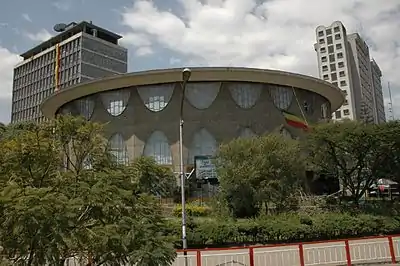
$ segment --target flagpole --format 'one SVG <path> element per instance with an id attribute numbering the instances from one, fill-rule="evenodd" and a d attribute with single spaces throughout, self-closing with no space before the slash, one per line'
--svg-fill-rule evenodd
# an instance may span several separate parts
<path id="1" fill-rule="evenodd" d="M 302 116 L 307 126 L 309 125 L 306 118 L 302 108 L 298 100 L 295 89 L 292 85 L 292 87 L 293 93 L 299 108 Z"/>

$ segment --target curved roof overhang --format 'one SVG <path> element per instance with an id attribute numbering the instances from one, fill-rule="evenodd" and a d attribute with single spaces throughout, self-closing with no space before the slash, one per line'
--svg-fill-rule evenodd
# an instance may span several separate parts
<path id="1" fill-rule="evenodd" d="M 212 81 L 227 82 L 247 82 L 264 83 L 291 86 L 319 94 L 325 98 L 330 102 L 332 112 L 339 108 L 343 104 L 344 96 L 340 89 L 332 84 L 316 78 L 304 75 L 275 70 L 228 67 L 211 67 L 197 68 L 191 68 L 191 73 L 190 82 L 208 82 Z M 158 84 L 176 82 L 182 82 L 182 68 L 178 69 L 170 69 L 154 70 L 130 73 L 108 77 L 101 79 L 79 84 L 57 92 L 52 95 L 43 102 L 41 106 L 42 112 L 47 118 L 53 118 L 59 108 L 65 104 L 77 99 L 94 94 L 121 88 L 133 86 Z"/>

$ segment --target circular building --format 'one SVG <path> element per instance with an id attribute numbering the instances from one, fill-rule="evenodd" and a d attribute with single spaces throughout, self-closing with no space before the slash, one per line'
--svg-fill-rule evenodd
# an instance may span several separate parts
<path id="1" fill-rule="evenodd" d="M 299 118 L 310 124 L 326 118 L 343 104 L 344 98 L 338 87 L 322 80 L 302 75 L 279 71 L 244 68 L 192 68 L 189 82 L 185 86 L 183 109 L 184 126 L 183 139 L 184 164 L 189 167 L 193 165 L 195 156 L 212 156 L 220 143 L 239 137 L 246 137 L 276 132 L 292 138 L 301 136 L 303 130 L 288 123 L 285 114 L 290 113 L 291 117 Z M 42 112 L 49 119 L 58 114 L 82 115 L 88 120 L 107 124 L 106 129 L 106 136 L 109 140 L 110 149 L 115 153 L 118 160 L 124 163 L 142 155 L 153 157 L 158 164 L 171 166 L 175 171 L 179 171 L 179 117 L 183 88 L 182 69 L 165 69 L 124 74 L 80 84 L 55 93 L 42 104 Z"/>

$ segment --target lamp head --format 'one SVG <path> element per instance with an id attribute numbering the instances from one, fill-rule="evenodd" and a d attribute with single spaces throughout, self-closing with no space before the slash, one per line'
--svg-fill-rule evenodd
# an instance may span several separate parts
<path id="1" fill-rule="evenodd" d="M 182 75 L 182 79 L 185 83 L 186 82 L 190 79 L 191 74 L 191 70 L 189 68 L 185 68 L 184 70 L 183 68 Z"/>

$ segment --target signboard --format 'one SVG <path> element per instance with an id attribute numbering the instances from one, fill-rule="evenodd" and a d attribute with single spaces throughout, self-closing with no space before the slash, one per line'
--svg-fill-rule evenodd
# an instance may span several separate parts
<path id="1" fill-rule="evenodd" d="M 216 168 L 213 162 L 213 157 L 211 156 L 196 156 L 194 157 L 195 165 L 195 170 L 196 178 L 199 179 L 217 179 Z"/>

